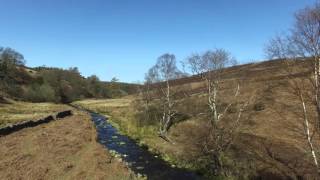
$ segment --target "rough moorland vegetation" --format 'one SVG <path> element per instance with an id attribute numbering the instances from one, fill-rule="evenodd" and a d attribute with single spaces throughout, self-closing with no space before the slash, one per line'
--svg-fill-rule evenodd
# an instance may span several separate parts
<path id="1" fill-rule="evenodd" d="M 313 7 L 308 7 L 296 13 L 294 25 L 287 34 L 272 39 L 266 47 L 266 55 L 274 60 L 235 66 L 236 62 L 230 53 L 223 49 L 208 50 L 203 53 L 195 53 L 186 58 L 183 65 L 192 76 L 186 77 L 186 73 L 178 69 L 175 55 L 168 53 L 161 55 L 146 74 L 144 86 L 135 86 L 139 93 L 122 99 L 92 100 L 79 101 L 75 104 L 109 116 L 112 123 L 124 133 L 134 138 L 142 144 L 148 145 L 149 150 L 161 154 L 162 158 L 170 162 L 175 166 L 179 166 L 193 170 L 208 178 L 217 179 L 319 179 L 320 175 L 320 66 L 320 4 L 316 3 Z M 76 68 L 64 69 L 41 67 L 31 69 L 24 67 L 24 60 L 22 55 L 11 49 L 0 49 L 0 65 L 1 91 L 0 101 L 5 101 L 5 97 L 14 97 L 18 99 L 36 102 L 53 101 L 66 103 L 83 98 L 100 98 L 119 97 L 135 91 L 129 90 L 132 86 L 121 84 L 128 90 L 123 90 L 115 77 L 110 83 L 102 83 L 95 75 L 84 79 Z"/>
<path id="2" fill-rule="evenodd" d="M 189 67 L 194 76 L 181 79 L 181 72 L 177 68 L 175 55 L 171 54 L 165 54 L 159 57 L 155 65 L 147 72 L 145 86 L 141 87 L 139 95 L 118 102 L 128 102 L 121 106 L 117 102 L 101 101 L 79 102 L 77 103 L 91 109 L 111 116 L 111 120 L 125 133 L 148 145 L 151 151 L 160 152 L 164 158 L 175 164 L 196 170 L 211 178 L 252 179 L 319 179 L 320 120 L 320 3 L 297 12 L 295 17 L 296 23 L 286 35 L 272 39 L 266 48 L 267 57 L 278 59 L 265 62 L 234 66 L 234 60 L 228 52 L 222 49 L 209 50 L 203 53 L 196 53 L 186 58 L 185 67 Z"/>
<path id="3" fill-rule="evenodd" d="M 135 174 L 128 169 L 126 165 L 117 158 L 113 157 L 104 147 L 96 142 L 96 131 L 92 123 L 88 114 L 74 110 L 74 115 L 70 117 L 66 118 L 61 121 L 54 121 L 47 124 L 43 124 L 36 127 L 24 129 L 10 135 L 1 137 L 0 140 L 0 179 L 64 179 L 110 179 L 133 180 L 138 179 Z"/>

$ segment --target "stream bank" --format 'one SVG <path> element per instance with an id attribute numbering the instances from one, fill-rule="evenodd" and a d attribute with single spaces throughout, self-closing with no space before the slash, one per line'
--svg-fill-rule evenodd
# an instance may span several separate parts
<path id="1" fill-rule="evenodd" d="M 164 179 L 169 180 L 179 179 L 190 180 L 195 180 L 202 179 L 200 176 L 193 172 L 173 166 L 161 159 L 159 155 L 150 153 L 147 147 L 139 146 L 137 142 L 127 136 L 120 134 L 116 128 L 111 125 L 108 121 L 105 116 L 95 113 L 91 112 L 92 121 L 93 121 L 96 127 L 97 133 L 98 139 L 97 137 L 98 142 L 105 146 L 109 151 L 114 153 L 118 156 L 122 158 L 135 173 L 144 175 L 148 177 L 148 179 L 155 180 L 160 180 Z"/>

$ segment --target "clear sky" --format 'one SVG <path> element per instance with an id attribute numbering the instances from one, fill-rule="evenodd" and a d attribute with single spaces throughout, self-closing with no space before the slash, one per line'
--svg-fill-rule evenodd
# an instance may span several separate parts
<path id="1" fill-rule="evenodd" d="M 177 57 L 178 61 L 182 60 L 193 52 L 200 52 L 214 48 L 224 48 L 231 52 L 239 61 L 243 63 L 253 60 L 259 60 L 264 59 L 263 46 L 272 36 L 285 30 L 293 24 L 293 13 L 297 10 L 314 3 L 316 0 L 0 0 L 0 46 L 11 47 L 22 53 L 27 61 L 27 66 L 39 66 L 43 65 L 61 67 L 78 67 L 84 76 L 96 74 L 103 80 L 109 80 L 115 76 L 122 81 L 131 82 L 143 79 L 145 73 L 155 62 L 158 56 L 167 52 L 174 53 Z"/>

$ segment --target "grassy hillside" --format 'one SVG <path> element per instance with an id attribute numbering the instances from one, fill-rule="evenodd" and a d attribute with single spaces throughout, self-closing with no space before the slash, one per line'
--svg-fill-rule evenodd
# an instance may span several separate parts
<path id="1" fill-rule="evenodd" d="M 91 76 L 87 78 L 82 77 L 79 71 L 75 68 L 66 69 L 42 67 L 32 68 L 21 66 L 17 66 L 14 73 L 9 77 L 5 78 L 0 84 L 0 100 L 5 97 L 13 99 L 34 102 L 58 102 L 66 103 L 85 98 L 109 98 L 125 96 L 137 92 L 138 85 L 126 83 L 114 82 L 101 82 L 97 76 Z"/>
<path id="2" fill-rule="evenodd" d="M 307 145 L 303 135 L 303 128 L 301 120 L 300 105 L 288 82 L 288 78 L 299 79 L 306 79 L 311 76 L 309 66 L 310 61 L 297 61 L 290 69 L 289 75 L 287 65 L 278 60 L 243 65 L 225 69 L 222 76 L 221 104 L 230 102 L 235 88 L 235 82 L 240 82 L 240 95 L 235 104 L 252 99 L 244 112 L 240 130 L 229 153 L 233 171 L 240 176 L 255 177 L 263 177 L 269 179 L 282 178 L 280 179 L 290 178 L 295 179 L 301 177 L 313 179 L 316 177 L 312 160 L 306 149 Z M 178 104 L 178 112 L 186 115 L 184 119 L 173 125 L 170 130 L 169 137 L 176 143 L 173 145 L 157 137 L 157 124 L 155 119 L 145 120 L 139 111 L 139 96 L 115 100 L 98 100 L 82 101 L 75 103 L 112 117 L 111 120 L 125 133 L 148 145 L 152 151 L 158 151 L 162 153 L 164 158 L 180 166 L 191 168 L 205 173 L 208 167 L 204 167 L 205 159 L 201 159 L 202 151 L 200 144 L 206 137 L 209 125 L 207 118 L 200 115 L 206 110 L 206 102 L 205 87 L 199 76 L 192 77 L 175 80 L 171 82 L 175 87 L 183 92 Z M 231 108 L 227 115 L 231 118 L 236 114 Z"/>

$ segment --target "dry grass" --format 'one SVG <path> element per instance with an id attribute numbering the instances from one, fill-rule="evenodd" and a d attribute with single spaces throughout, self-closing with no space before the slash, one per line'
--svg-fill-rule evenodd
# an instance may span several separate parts
<path id="1" fill-rule="evenodd" d="M 69 109 L 71 108 L 65 105 L 50 103 L 34 103 L 22 102 L 12 101 L 11 103 L 7 104 L 0 104 L 0 127 L 6 125 L 10 123 L 15 123 L 26 120 L 35 120 L 63 110 Z"/>
<path id="2" fill-rule="evenodd" d="M 111 108 L 128 107 L 130 105 L 133 99 L 126 98 L 122 98 L 120 99 L 89 99 L 82 101 L 75 102 L 76 104 L 84 106 L 84 107 L 99 108 L 103 107 L 107 108 Z"/>
<path id="3" fill-rule="evenodd" d="M 136 139 L 152 137 L 153 138 L 156 133 L 155 127 L 151 126 L 147 127 L 141 127 L 137 128 L 138 126 L 136 119 L 134 116 L 136 112 L 133 102 L 136 97 L 132 96 L 125 96 L 127 97 L 116 99 L 91 99 L 74 102 L 74 104 L 102 114 L 109 118 L 110 122 L 124 134 L 126 134 Z"/>
<path id="4" fill-rule="evenodd" d="M 76 111 L 75 115 L 59 121 L 55 121 L 51 123 L 38 126 L 37 127 L 24 129 L 18 132 L 0 138 L 0 179 L 79 179 L 95 179 L 120 180 L 135 179 L 135 176 L 117 159 L 112 157 L 105 148 L 96 142 L 96 132 L 88 114 Z"/>
<path id="5" fill-rule="evenodd" d="M 86 108 L 102 114 L 108 117 L 111 122 L 116 127 L 124 134 L 125 134 L 139 140 L 140 143 L 148 146 L 150 151 L 157 153 L 161 153 L 166 161 L 176 164 L 178 164 L 178 161 L 187 161 L 192 156 L 196 156 L 196 147 L 189 145 L 193 142 L 188 140 L 189 136 L 185 136 L 182 134 L 176 135 L 178 134 L 174 132 L 190 132 L 183 128 L 192 128 L 193 125 L 198 126 L 197 121 L 189 121 L 181 124 L 181 126 L 173 127 L 174 130 L 171 131 L 170 135 L 176 142 L 174 146 L 173 146 L 157 136 L 158 130 L 156 126 L 137 126 L 137 120 L 135 116 L 136 110 L 134 106 L 133 100 L 134 100 L 132 96 L 128 96 L 120 99 L 107 99 L 93 100 L 93 99 L 78 101 L 73 104 L 79 105 Z M 184 167 L 193 168 L 188 166 L 190 164 L 179 164 L 180 166 Z M 177 127 L 180 130 L 176 131 Z M 185 153 L 187 149 L 188 153 Z"/>
<path id="6" fill-rule="evenodd" d="M 267 173 L 276 174 L 278 178 L 295 178 L 300 175 L 305 178 L 314 179 L 315 175 L 313 170 L 312 160 L 308 154 L 306 143 L 303 134 L 303 129 L 299 109 L 299 104 L 288 83 L 288 72 L 284 69 L 284 65 L 279 61 L 271 61 L 267 62 L 245 65 L 227 69 L 221 84 L 221 103 L 227 103 L 233 101 L 232 97 L 235 87 L 235 79 L 240 83 L 240 96 L 236 99 L 236 103 L 240 103 L 252 98 L 250 104 L 243 114 L 241 130 L 236 138 L 234 148 L 234 159 L 244 163 L 243 168 L 251 168 L 247 162 L 254 164 L 254 170 L 261 174 Z M 144 143 L 148 145 L 151 149 L 167 155 L 170 161 L 188 162 L 193 160 L 199 152 L 199 143 L 202 141 L 208 126 L 202 117 L 193 116 L 186 121 L 177 124 L 170 129 L 169 137 L 177 143 L 173 146 L 163 141 L 153 133 L 157 129 L 154 129 L 138 136 L 135 134 L 140 130 L 133 130 L 145 128 L 136 126 L 127 127 L 134 119 L 134 108 L 130 106 L 130 102 L 134 97 L 128 99 L 104 100 L 96 100 L 82 101 L 77 103 L 88 108 L 106 115 L 111 115 L 120 128 L 124 129 L 126 133 L 134 137 L 138 137 Z M 194 95 L 188 98 L 181 99 L 179 104 L 183 104 L 178 109 L 183 113 L 195 115 L 206 112 L 202 105 L 205 104 L 205 96 L 203 93 L 203 83 L 200 83 L 198 77 L 192 77 L 173 81 L 174 85 L 184 87 L 184 91 L 190 90 Z M 295 68 L 296 73 L 294 77 L 298 79 L 306 79 L 307 70 L 305 62 L 300 61 Z M 255 109 L 255 104 L 262 104 L 264 107 L 260 111 Z M 229 113 L 226 117 L 233 117 L 237 113 Z M 312 117 L 312 111 L 310 111 L 310 117 Z"/>
<path id="7" fill-rule="evenodd" d="M 89 99 L 75 102 L 72 104 L 78 105 L 80 106 L 96 112 L 98 112 L 105 115 L 110 117 L 114 115 L 117 116 L 121 115 L 123 112 L 124 114 L 123 110 L 130 111 L 132 111 L 131 104 L 133 101 L 133 99 L 123 98 L 119 99 L 98 99 L 100 100 L 94 99 Z"/>

